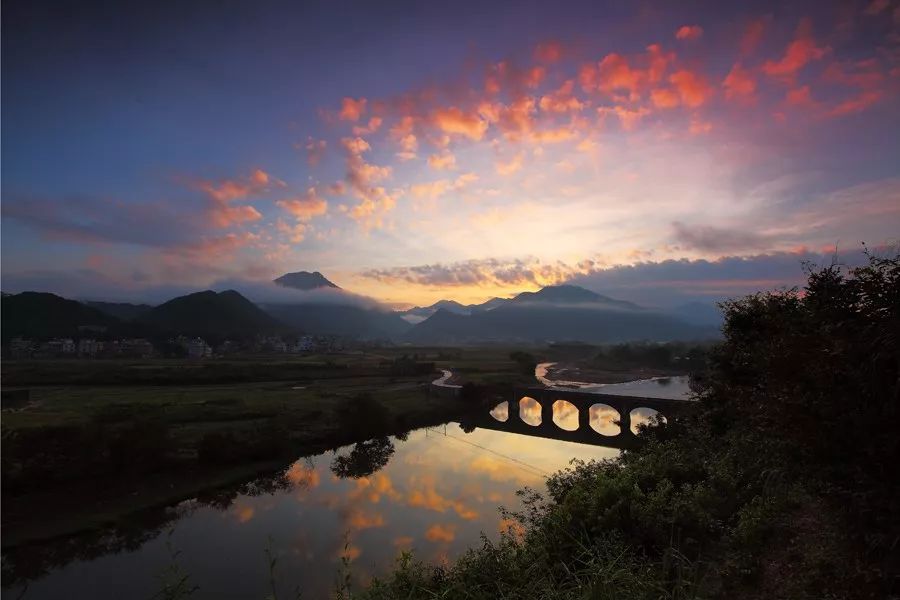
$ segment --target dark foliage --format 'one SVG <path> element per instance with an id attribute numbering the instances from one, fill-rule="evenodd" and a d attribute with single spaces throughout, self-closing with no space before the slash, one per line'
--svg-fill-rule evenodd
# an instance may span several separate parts
<path id="1" fill-rule="evenodd" d="M 339 455 L 332 461 L 331 470 L 339 478 L 350 478 L 357 479 L 369 476 L 386 466 L 395 451 L 393 443 L 386 437 L 381 437 L 355 444 L 349 455 Z"/>

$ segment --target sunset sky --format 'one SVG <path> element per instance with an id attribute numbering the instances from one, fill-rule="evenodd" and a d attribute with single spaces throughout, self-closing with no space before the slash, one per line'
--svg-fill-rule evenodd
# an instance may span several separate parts
<path id="1" fill-rule="evenodd" d="M 661 290 L 679 297 L 718 296 L 797 282 L 803 258 L 897 242 L 900 232 L 900 0 L 747 3 L 669 2 L 202 2 L 90 3 L 11 0 L 3 3 L 2 108 L 2 291 L 52 291 L 74 297 L 160 300 L 178 292 L 269 280 L 287 271 L 318 270 L 342 287 L 394 304 L 426 304 L 445 297 L 470 302 L 572 280 L 602 292 L 652 302 Z"/>

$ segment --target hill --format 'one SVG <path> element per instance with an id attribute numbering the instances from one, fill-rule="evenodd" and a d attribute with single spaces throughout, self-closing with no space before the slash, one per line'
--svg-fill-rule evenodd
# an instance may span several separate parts
<path id="1" fill-rule="evenodd" d="M 219 293 L 208 291 L 199 292 L 175 298 L 144 313 L 137 318 L 136 322 L 150 327 L 162 333 L 207 337 L 213 339 L 222 339 L 230 337 L 243 337 L 282 332 L 288 328 L 235 290 L 229 290 Z"/>
<path id="2" fill-rule="evenodd" d="M 322 288 L 330 288 L 341 289 L 317 271 L 314 272 L 300 271 L 298 272 L 288 273 L 279 277 L 274 280 L 275 283 L 284 287 L 288 287 L 301 290 L 310 290 Z"/>
<path id="3" fill-rule="evenodd" d="M 135 319 L 153 308 L 153 306 L 148 304 L 117 303 L 113 302 L 94 301 L 88 301 L 83 304 L 123 321 L 131 321 Z"/>
<path id="4" fill-rule="evenodd" d="M 66 299 L 51 293 L 33 292 L 23 292 L 18 294 L 4 295 L 2 299 L 2 338 L 4 343 L 13 337 L 21 336 L 29 338 L 74 337 L 79 333 L 79 327 L 96 327 L 112 329 L 120 325 L 119 320 L 94 308 L 73 300 Z"/>
<path id="5" fill-rule="evenodd" d="M 397 313 L 354 305 L 340 304 L 312 303 L 310 304 L 268 304 L 264 306 L 268 313 L 283 322 L 306 333 L 321 335 L 337 335 L 364 339 L 395 338 L 406 332 L 411 326 Z"/>
<path id="6" fill-rule="evenodd" d="M 468 315 L 454 314 L 446 310 L 439 310 L 427 319 L 416 325 L 404 336 L 404 340 L 418 344 L 459 344 L 489 342 L 508 342 L 529 343 L 559 340 L 576 340 L 594 343 L 604 343 L 643 340 L 659 341 L 710 338 L 716 335 L 715 328 L 692 325 L 672 315 L 652 311 L 634 304 L 606 297 L 576 286 L 551 286 L 536 292 L 525 292 L 489 311 L 478 311 Z"/>

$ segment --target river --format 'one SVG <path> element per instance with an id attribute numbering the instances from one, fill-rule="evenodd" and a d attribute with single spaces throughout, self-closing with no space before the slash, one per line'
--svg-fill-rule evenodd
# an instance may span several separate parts
<path id="1" fill-rule="evenodd" d="M 568 465 L 573 458 L 586 460 L 616 457 L 620 451 L 600 445 L 580 444 L 479 428 L 467 433 L 457 422 L 413 432 L 404 438 L 382 438 L 297 460 L 277 476 L 249 483 L 222 497 L 186 501 L 153 516 L 148 525 L 135 520 L 128 531 L 89 540 L 58 540 L 4 557 L 4 584 L 13 576 L 35 571 L 38 560 L 44 560 L 49 572 L 30 581 L 26 591 L 20 583 L 4 589 L 4 596 L 46 599 L 90 598 L 95 600 L 150 597 L 161 589 L 164 573 L 175 566 L 198 588 L 191 598 L 265 598 L 269 593 L 270 574 L 266 554 L 277 557 L 275 577 L 279 597 L 292 597 L 296 589 L 306 598 L 326 598 L 347 575 L 354 587 L 389 569 L 400 551 L 412 549 L 418 558 L 438 562 L 450 561 L 477 542 L 482 532 L 492 539 L 515 524 L 503 519 L 498 507 L 520 508 L 516 491 L 527 485 L 542 491 L 546 476 Z M 600 408 L 591 411 L 591 427 L 607 436 L 615 426 L 612 417 Z M 603 392 L 635 393 L 652 384 L 638 382 L 603 387 Z M 554 413 L 554 422 L 565 428 L 577 423 L 577 417 L 561 405 Z M 539 418 L 540 410 L 526 399 L 519 404 L 522 420 Z M 504 421 L 510 407 L 504 402 L 490 412 L 497 421 Z"/>

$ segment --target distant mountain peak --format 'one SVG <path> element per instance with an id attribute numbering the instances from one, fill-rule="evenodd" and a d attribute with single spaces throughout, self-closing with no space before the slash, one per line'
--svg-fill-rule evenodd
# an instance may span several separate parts
<path id="1" fill-rule="evenodd" d="M 340 289 L 339 287 L 327 279 L 319 272 L 299 271 L 285 274 L 275 279 L 274 283 L 286 287 L 303 290 L 311 290 L 321 288 L 329 288 Z"/>

